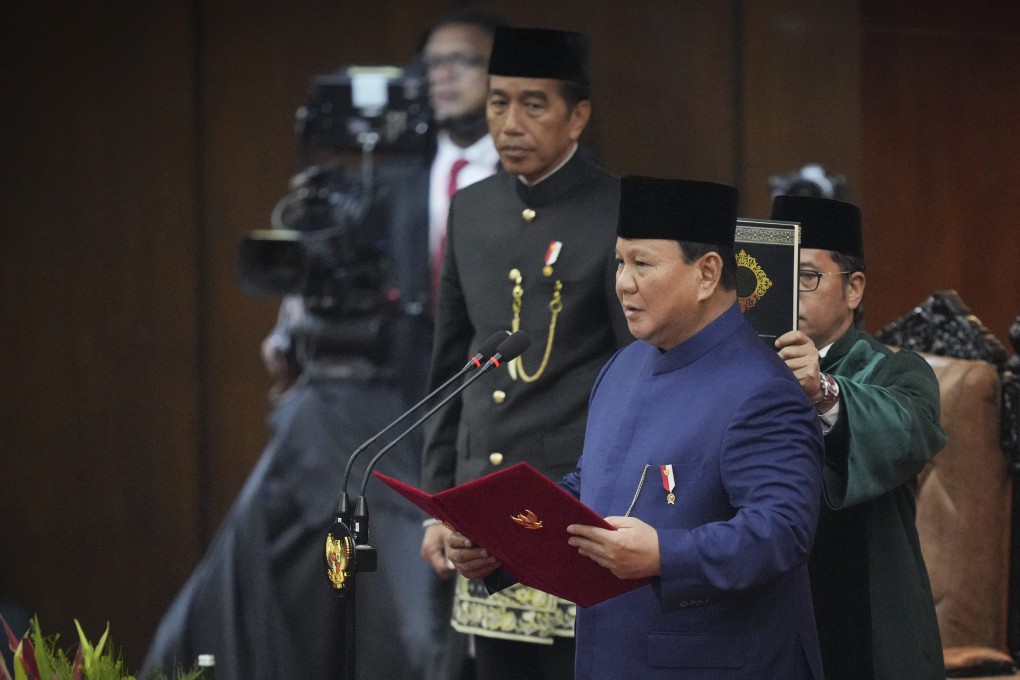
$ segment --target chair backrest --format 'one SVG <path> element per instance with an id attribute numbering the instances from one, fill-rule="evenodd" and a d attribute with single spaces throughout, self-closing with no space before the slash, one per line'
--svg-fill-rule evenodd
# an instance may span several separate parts
<path id="1" fill-rule="evenodd" d="M 1012 478 L 1008 463 L 1000 446 L 1000 379 L 996 368 L 989 362 L 924 355 L 936 374 L 940 385 L 942 425 L 948 436 L 948 443 L 921 475 L 917 500 L 917 524 L 921 545 L 930 576 L 944 648 L 976 646 L 1006 651 L 1012 499 Z"/>
<path id="2" fill-rule="evenodd" d="M 1005 348 L 974 315 L 954 290 L 941 290 L 875 335 L 885 344 L 921 352 L 934 369 L 940 385 L 942 424 L 948 435 L 948 444 L 920 475 L 917 502 L 917 526 L 932 585 L 947 671 L 953 677 L 1015 672 L 1012 653 L 1020 648 L 1017 608 L 1020 601 L 1019 582 L 1011 576 L 1011 565 L 1017 562 L 1016 536 L 1019 522 L 1013 502 L 1013 480 L 1020 467 L 1020 376 L 1020 316 L 1009 331 L 1015 354 L 1010 358 Z"/>

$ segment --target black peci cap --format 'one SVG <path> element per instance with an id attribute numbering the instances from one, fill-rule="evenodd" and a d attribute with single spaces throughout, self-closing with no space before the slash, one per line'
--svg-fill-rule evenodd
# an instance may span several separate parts
<path id="1" fill-rule="evenodd" d="M 735 187 L 711 182 L 636 176 L 624 176 L 621 181 L 621 194 L 617 234 L 623 239 L 669 239 L 681 242 L 695 242 L 733 248 L 739 193 Z"/>
<path id="2" fill-rule="evenodd" d="M 586 83 L 590 82 L 589 54 L 590 50 L 586 36 L 580 33 L 548 29 L 524 28 L 512 28 L 501 26 L 496 29 L 488 70 L 489 74 L 514 77 L 543 78 Z"/>
<path id="3" fill-rule="evenodd" d="M 832 199 L 809 196 L 780 195 L 774 198 L 771 219 L 783 221 L 798 222 L 801 226 L 801 247 L 839 252 L 845 255 L 864 258 L 861 213 L 858 207 L 850 203 Z"/>

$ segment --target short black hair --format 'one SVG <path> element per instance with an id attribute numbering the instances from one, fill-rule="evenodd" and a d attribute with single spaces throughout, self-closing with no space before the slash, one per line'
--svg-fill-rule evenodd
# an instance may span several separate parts
<path id="1" fill-rule="evenodd" d="M 733 248 L 712 244 L 685 241 L 678 242 L 684 264 L 691 264 L 698 259 L 711 252 L 715 252 L 721 257 L 723 264 L 720 280 L 720 286 L 726 291 L 736 290 L 737 263 Z"/>
<path id="2" fill-rule="evenodd" d="M 591 96 L 591 88 L 590 84 L 586 82 L 558 80 L 558 90 L 568 106 L 568 110 L 572 110 L 576 105 L 582 101 L 590 100 Z"/>

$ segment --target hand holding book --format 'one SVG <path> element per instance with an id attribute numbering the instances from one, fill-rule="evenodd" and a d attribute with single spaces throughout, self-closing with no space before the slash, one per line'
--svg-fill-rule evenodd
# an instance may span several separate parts
<path id="1" fill-rule="evenodd" d="M 495 473 L 436 494 L 429 494 L 398 480 L 376 473 L 378 478 L 430 515 L 443 522 L 495 557 L 508 573 L 522 583 L 586 607 L 644 585 L 649 579 L 620 579 L 570 545 L 566 527 L 572 524 L 588 525 L 613 530 L 612 526 L 580 501 L 525 463 L 520 463 Z"/>

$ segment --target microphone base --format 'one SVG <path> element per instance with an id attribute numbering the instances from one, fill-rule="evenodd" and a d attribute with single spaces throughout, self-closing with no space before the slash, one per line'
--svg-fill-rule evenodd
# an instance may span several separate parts
<path id="1" fill-rule="evenodd" d="M 356 545 L 356 569 L 357 573 L 367 573 L 376 571 L 378 564 L 378 557 L 376 549 L 369 545 Z"/>

